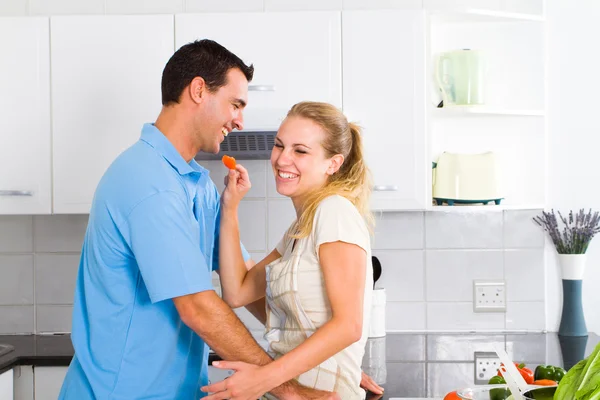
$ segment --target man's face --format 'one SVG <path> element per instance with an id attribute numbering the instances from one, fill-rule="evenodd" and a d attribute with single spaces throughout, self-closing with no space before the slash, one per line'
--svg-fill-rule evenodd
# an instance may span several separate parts
<path id="1" fill-rule="evenodd" d="M 205 96 L 198 112 L 196 120 L 197 133 L 201 151 L 212 153 L 218 153 L 220 149 L 220 144 L 229 133 L 234 129 L 243 130 L 243 110 L 247 104 L 248 90 L 248 81 L 242 72 L 238 68 L 233 68 L 228 71 L 226 83 L 215 92 L 211 92 L 205 89 L 203 96 Z"/>

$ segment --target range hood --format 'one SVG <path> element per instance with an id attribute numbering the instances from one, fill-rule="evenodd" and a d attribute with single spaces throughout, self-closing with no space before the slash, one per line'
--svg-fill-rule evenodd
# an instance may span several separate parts
<path id="1" fill-rule="evenodd" d="M 266 160 L 270 159 L 271 151 L 273 147 L 277 130 L 265 130 L 263 131 L 234 131 L 227 135 L 220 146 L 220 150 L 218 154 L 200 152 L 195 156 L 195 160 L 201 161 L 206 160 L 220 160 L 223 155 L 228 155 L 233 157 L 237 160 Z"/>

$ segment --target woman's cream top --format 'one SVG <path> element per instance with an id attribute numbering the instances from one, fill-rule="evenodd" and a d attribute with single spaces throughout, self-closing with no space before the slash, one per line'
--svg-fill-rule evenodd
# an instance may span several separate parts
<path id="1" fill-rule="evenodd" d="M 363 296 L 363 326 L 361 339 L 333 356 L 318 366 L 304 373 L 297 378 L 302 385 L 317 389 L 337 392 L 343 400 L 365 399 L 365 391 L 359 387 L 361 376 L 361 365 L 366 341 L 368 337 L 373 283 L 370 242 L 370 236 L 365 221 L 351 202 L 342 196 L 334 195 L 323 200 L 318 207 L 315 215 L 312 233 L 306 237 L 295 241 L 286 235 L 278 245 L 276 250 L 283 256 L 266 266 L 267 292 L 267 318 L 265 338 L 268 339 L 271 356 L 278 358 L 297 347 L 331 318 L 332 313 L 319 260 L 319 246 L 324 243 L 340 241 L 357 245 L 365 251 L 365 283 Z M 344 273 L 352 274 L 358 272 L 350 270 L 348 266 L 339 265 L 338 268 L 347 269 Z"/>

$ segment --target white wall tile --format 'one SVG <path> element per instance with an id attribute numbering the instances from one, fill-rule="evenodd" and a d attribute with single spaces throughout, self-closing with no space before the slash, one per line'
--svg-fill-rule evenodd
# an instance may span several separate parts
<path id="1" fill-rule="evenodd" d="M 88 214 L 76 215 L 60 215 L 34 216 L 34 240 L 35 246 L 34 251 L 39 252 L 80 252 L 81 250 L 89 216 Z"/>
<path id="2" fill-rule="evenodd" d="M 0 305 L 33 305 L 34 301 L 33 288 L 33 255 L 0 255 Z"/>
<path id="3" fill-rule="evenodd" d="M 376 287 L 384 287 L 386 290 L 386 297 L 387 301 L 424 301 L 424 257 L 423 250 L 403 250 L 401 251 L 377 251 L 373 254 L 379 259 L 382 266 L 382 273 L 380 278 L 376 283 Z"/>
<path id="4" fill-rule="evenodd" d="M 35 259 L 35 278 L 36 304 L 68 305 L 73 304 L 76 280 L 80 259 L 78 254 L 73 255 L 63 254 L 36 254 Z"/>
<path id="5" fill-rule="evenodd" d="M 429 335 L 427 342 L 427 359 L 430 361 L 467 361 L 474 362 L 475 358 L 474 353 L 478 351 L 493 352 L 495 346 L 505 347 L 505 339 L 503 335 L 497 335 L 490 337 L 490 335 L 468 334 L 462 333 L 458 334 Z"/>
<path id="6" fill-rule="evenodd" d="M 422 9 L 422 0 L 343 0 L 343 9 L 346 10 L 369 9 Z"/>
<path id="7" fill-rule="evenodd" d="M 29 333 L 34 333 L 34 306 L 0 306 L 0 334 Z"/>
<path id="8" fill-rule="evenodd" d="M 57 306 L 41 305 L 36 307 L 36 333 L 63 332 L 71 332 L 72 322 L 72 316 L 73 306 Z"/>
<path id="9" fill-rule="evenodd" d="M 256 263 L 260 262 L 262 259 L 266 257 L 267 253 L 265 252 L 249 252 L 252 260 Z"/>
<path id="10" fill-rule="evenodd" d="M 28 0 L 3 0 L 0 3 L 0 16 L 23 16 L 28 13 L 28 9 L 27 4 Z"/>
<path id="11" fill-rule="evenodd" d="M 503 229 L 504 233 L 504 248 L 544 248 L 544 230 L 532 220 L 533 217 L 541 214 L 541 210 L 505 210 L 503 215 L 504 221 Z"/>
<path id="12" fill-rule="evenodd" d="M 468 211 L 456 210 L 454 211 L 435 211 L 426 213 L 426 247 L 430 249 L 469 248 L 473 249 L 478 248 L 484 248 L 497 249 L 502 248 L 502 217 L 503 215 L 501 211 Z"/>
<path id="13" fill-rule="evenodd" d="M 422 212 L 387 212 L 376 214 L 376 218 L 375 233 L 372 245 L 372 249 L 422 249 L 424 246 L 424 217 Z"/>
<path id="14" fill-rule="evenodd" d="M 429 9 L 467 8 L 487 9 L 511 12 L 515 12 L 541 14 L 543 11 L 543 0 L 455 0 L 451 1 L 445 0 L 423 0 L 423 6 Z"/>
<path id="15" fill-rule="evenodd" d="M 526 330 L 541 331 L 545 329 L 545 307 L 543 302 L 507 302 L 506 323 L 506 330 Z"/>
<path id="16" fill-rule="evenodd" d="M 458 330 L 501 330 L 505 328 L 505 313 L 474 313 L 472 302 L 464 303 L 445 303 L 429 302 L 427 305 L 427 330 L 453 331 Z"/>
<path id="17" fill-rule="evenodd" d="M 264 198 L 266 195 L 266 162 L 262 160 L 242 160 L 238 162 L 243 165 L 248 171 L 251 182 L 251 188 L 246 195 L 245 198 Z M 224 179 L 227 175 L 228 171 L 220 160 L 212 160 L 210 161 L 200 161 L 199 164 L 210 170 L 210 176 L 216 186 L 219 193 L 221 194 L 225 188 Z"/>
<path id="18" fill-rule="evenodd" d="M 503 266 L 503 254 L 501 250 L 480 251 L 476 250 L 427 250 L 426 255 L 426 273 L 427 301 L 473 301 L 473 279 L 504 279 Z"/>
<path id="19" fill-rule="evenodd" d="M 263 0 L 185 0 L 186 6 L 186 12 L 258 12 L 263 11 L 264 7 Z"/>
<path id="20" fill-rule="evenodd" d="M 393 331 L 422 331 L 426 329 L 426 307 L 424 302 L 390 302 L 388 301 L 386 305 L 386 331 L 390 332 Z"/>
<path id="21" fill-rule="evenodd" d="M 266 205 L 265 201 L 257 201 L 250 200 L 246 201 L 242 201 L 239 206 L 240 237 L 243 244 L 248 251 L 264 251 L 266 242 L 266 228 L 265 224 L 266 220 Z"/>
<path id="22" fill-rule="evenodd" d="M 428 384 L 428 388 L 427 397 L 431 397 L 442 398 L 448 393 L 463 387 L 472 387 L 474 383 L 474 362 L 467 363 L 428 363 L 427 367 Z"/>
<path id="23" fill-rule="evenodd" d="M 266 170 L 267 190 L 267 197 L 271 198 L 275 198 L 284 199 L 288 197 L 282 195 L 277 192 L 276 188 L 275 179 L 272 167 L 270 163 L 271 162 L 267 162 Z"/>
<path id="24" fill-rule="evenodd" d="M 504 257 L 505 275 L 507 283 L 507 301 L 543 301 L 545 297 L 545 280 L 544 253 L 544 249 L 534 249 L 530 250 L 504 250 Z"/>
<path id="25" fill-rule="evenodd" d="M 264 0 L 264 5 L 265 11 L 290 11 L 313 10 L 342 10 L 342 0 L 268 0 Z"/>
<path id="26" fill-rule="evenodd" d="M 184 8 L 183 5 L 185 0 L 106 0 L 106 14 L 166 14 L 183 12 Z"/>
<path id="27" fill-rule="evenodd" d="M 2 215 L 0 218 L 0 252 L 31 252 L 33 248 L 33 225 L 31 216 L 18 216 Z"/>
<path id="28" fill-rule="evenodd" d="M 282 238 L 284 234 L 291 224 L 296 218 L 295 210 L 290 199 L 285 200 L 268 200 L 268 238 L 267 253 L 270 253 L 276 246 Z"/>
<path id="29" fill-rule="evenodd" d="M 104 5 L 104 0 L 87 0 L 83 1 L 79 0 L 29 0 L 30 8 L 30 13 L 33 15 L 69 15 L 92 14 L 103 14 L 105 10 Z"/>

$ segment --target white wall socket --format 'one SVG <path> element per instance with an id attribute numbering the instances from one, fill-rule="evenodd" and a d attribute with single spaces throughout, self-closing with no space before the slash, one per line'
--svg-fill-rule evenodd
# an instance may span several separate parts
<path id="1" fill-rule="evenodd" d="M 474 384 L 478 385 L 481 384 L 488 384 L 490 378 L 496 375 L 500 366 L 501 361 L 500 360 L 495 352 L 475 352 L 474 355 L 475 365 L 475 369 Z"/>
<path id="2" fill-rule="evenodd" d="M 474 312 L 506 312 L 506 283 L 502 280 L 475 280 L 473 283 L 473 296 Z"/>

